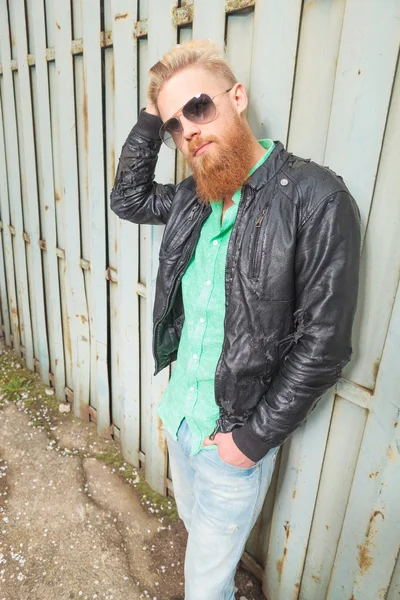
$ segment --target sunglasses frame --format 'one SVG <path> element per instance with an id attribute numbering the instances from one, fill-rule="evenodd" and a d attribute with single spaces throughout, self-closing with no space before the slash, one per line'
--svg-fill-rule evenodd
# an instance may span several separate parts
<path id="1" fill-rule="evenodd" d="M 202 95 L 208 96 L 216 111 L 216 107 L 213 101 L 215 98 L 232 90 L 234 86 L 232 87 L 217 94 L 212 97 L 211 98 L 208 94 L 200 93 L 194 96 L 189 100 L 168 119 L 164 122 L 160 128 L 159 133 L 160 138 L 163 143 L 170 149 L 175 150 L 181 146 L 182 140 L 183 127 L 179 117 L 175 116 L 180 113 L 184 114 L 185 107 L 189 104 L 194 100 Z M 174 141 L 174 148 L 171 148 L 164 139 L 163 135 L 164 130 L 166 124 L 173 119 L 177 120 L 180 126 L 181 143 L 177 146 Z M 199 124 L 205 124 L 210 123 L 214 118 L 216 114 L 209 120 L 203 121 Z M 197 123 L 189 118 L 185 115 L 184 116 L 191 122 Z"/>

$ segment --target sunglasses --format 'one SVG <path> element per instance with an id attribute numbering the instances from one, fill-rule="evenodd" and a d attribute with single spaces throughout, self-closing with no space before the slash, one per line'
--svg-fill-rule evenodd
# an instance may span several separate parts
<path id="1" fill-rule="evenodd" d="M 191 99 L 180 109 L 175 114 L 175 115 L 181 112 L 185 118 L 191 122 L 198 124 L 206 124 L 210 122 L 215 118 L 217 109 L 213 101 L 217 97 L 232 90 L 232 88 L 230 88 L 211 97 L 207 94 L 202 93 L 197 95 Z M 159 131 L 160 137 L 163 143 L 171 149 L 175 149 L 179 148 L 182 142 L 183 127 L 178 117 L 173 116 L 162 125 Z"/>

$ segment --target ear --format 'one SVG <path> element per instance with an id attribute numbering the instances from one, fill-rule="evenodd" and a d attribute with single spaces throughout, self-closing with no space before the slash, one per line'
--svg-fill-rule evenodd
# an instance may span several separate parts
<path id="1" fill-rule="evenodd" d="M 248 98 L 247 93 L 245 87 L 241 83 L 237 83 L 233 88 L 231 93 L 233 94 L 233 103 L 236 110 L 240 116 L 247 108 L 248 104 Z"/>

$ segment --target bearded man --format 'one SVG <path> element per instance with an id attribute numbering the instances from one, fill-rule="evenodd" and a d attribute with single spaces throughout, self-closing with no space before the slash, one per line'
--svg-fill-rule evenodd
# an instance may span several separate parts
<path id="1" fill-rule="evenodd" d="M 157 373 L 176 359 L 176 366 L 158 410 L 165 427 L 177 508 L 189 534 L 185 560 L 185 600 L 234 600 L 234 573 L 250 532 L 260 512 L 271 479 L 278 449 L 303 421 L 321 397 L 336 381 L 351 355 L 351 333 L 357 298 L 360 243 L 359 209 L 341 178 L 328 169 L 288 153 L 280 142 L 255 139 L 245 116 L 248 100 L 245 88 L 236 80 L 221 51 L 210 42 L 197 41 L 175 47 L 150 70 L 149 103 L 123 146 L 110 205 L 120 217 L 138 224 L 164 224 L 154 310 L 154 355 Z M 154 172 L 161 143 L 183 154 L 194 174 L 175 186 L 154 183 Z"/>

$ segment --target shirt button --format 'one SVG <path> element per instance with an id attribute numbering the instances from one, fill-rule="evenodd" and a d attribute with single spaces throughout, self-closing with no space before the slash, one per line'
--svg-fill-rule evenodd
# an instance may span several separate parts
<path id="1" fill-rule="evenodd" d="M 280 183 L 283 187 L 284 186 L 288 185 L 289 182 L 288 181 L 286 178 L 282 178 L 284 179 L 281 179 Z"/>
<path id="2" fill-rule="evenodd" d="M 193 354 L 193 359 L 195 359 L 195 361 L 198 357 L 198 355 L 197 354 Z"/>
<path id="3" fill-rule="evenodd" d="M 212 285 L 211 284 L 211 281 L 209 280 L 208 280 L 204 283 L 208 286 Z"/>
<path id="4" fill-rule="evenodd" d="M 205 321 L 205 319 L 204 318 L 200 318 L 200 323 L 204 323 Z"/>
<path id="5" fill-rule="evenodd" d="M 189 389 L 191 393 L 192 392 L 194 391 L 194 387 L 190 387 Z"/>
<path id="6" fill-rule="evenodd" d="M 216 240 L 214 240 L 213 243 L 214 246 L 217 246 L 218 245 L 218 241 Z"/>

